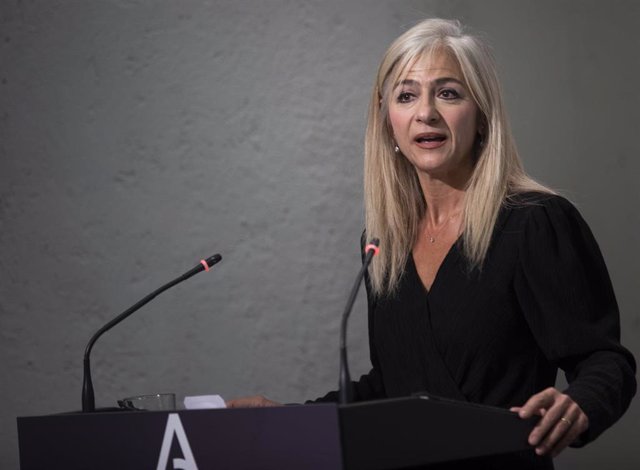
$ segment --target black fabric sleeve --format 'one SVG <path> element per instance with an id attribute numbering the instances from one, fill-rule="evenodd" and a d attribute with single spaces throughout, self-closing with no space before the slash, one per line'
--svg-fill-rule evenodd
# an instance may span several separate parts
<path id="1" fill-rule="evenodd" d="M 523 231 L 519 248 L 519 264 L 514 285 L 519 302 L 539 346 L 549 361 L 564 370 L 569 384 L 565 392 L 580 406 L 589 419 L 589 428 L 573 446 L 581 446 L 593 440 L 620 417 L 627 408 L 636 390 L 635 361 L 631 353 L 620 345 L 619 311 L 609 275 L 599 248 L 588 226 L 573 205 L 561 197 L 550 197 L 529 210 L 529 214 Z"/>
<path id="2" fill-rule="evenodd" d="M 372 368 L 368 373 L 361 376 L 358 381 L 352 381 L 354 396 L 354 401 L 365 401 L 383 398 L 385 397 L 384 388 L 375 349 L 375 345 L 373 341 L 374 335 L 374 319 L 375 299 L 372 290 L 368 271 L 366 271 L 364 279 L 367 297 L 368 313 L 368 330 L 369 339 L 370 357 Z M 331 391 L 322 397 L 312 400 L 307 401 L 306 403 L 328 402 L 339 402 L 338 391 Z M 366 242 L 365 233 L 363 232 L 360 243 L 363 263 L 364 261 L 364 247 Z"/>

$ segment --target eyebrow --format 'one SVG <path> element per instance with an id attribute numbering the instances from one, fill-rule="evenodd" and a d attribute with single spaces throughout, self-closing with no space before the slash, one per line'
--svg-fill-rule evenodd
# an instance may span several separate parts
<path id="1" fill-rule="evenodd" d="M 441 85 L 450 82 L 454 82 L 464 87 L 465 87 L 465 84 L 456 78 L 452 77 L 440 77 L 431 81 L 436 85 Z M 419 86 L 420 82 L 416 80 L 410 79 L 404 79 L 396 84 L 395 88 L 401 85 L 406 86 Z"/>

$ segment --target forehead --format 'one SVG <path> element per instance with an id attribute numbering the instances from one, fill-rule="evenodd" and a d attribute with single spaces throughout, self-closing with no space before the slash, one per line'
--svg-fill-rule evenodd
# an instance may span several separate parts
<path id="1" fill-rule="evenodd" d="M 429 80 L 441 77 L 447 77 L 454 78 L 464 83 L 461 69 L 457 61 L 450 53 L 443 51 L 435 51 L 428 54 L 423 54 L 419 56 L 409 64 L 405 71 L 399 78 L 401 80 L 408 77 L 413 78 L 421 77 Z"/>

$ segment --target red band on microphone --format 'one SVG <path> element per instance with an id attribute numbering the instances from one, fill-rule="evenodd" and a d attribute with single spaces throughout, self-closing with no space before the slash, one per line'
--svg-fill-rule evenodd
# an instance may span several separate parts
<path id="1" fill-rule="evenodd" d="M 374 250 L 374 256 L 378 255 L 379 251 L 379 247 L 373 244 L 367 244 L 365 248 L 365 253 L 368 253 L 370 249 Z"/>
<path id="2" fill-rule="evenodd" d="M 208 272 L 210 268 L 209 267 L 206 261 L 203 259 L 204 260 L 200 260 L 200 262 L 204 267 L 205 271 L 207 271 Z"/>

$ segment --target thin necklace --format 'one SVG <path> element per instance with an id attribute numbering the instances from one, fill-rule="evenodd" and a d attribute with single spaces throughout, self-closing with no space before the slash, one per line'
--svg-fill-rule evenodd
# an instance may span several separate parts
<path id="1" fill-rule="evenodd" d="M 427 236 L 430 243 L 435 243 L 437 239 L 446 226 L 450 223 L 449 222 L 459 215 L 459 212 L 448 217 L 445 222 L 443 222 L 436 232 L 430 231 L 426 228 L 426 224 L 425 226 L 425 230 L 427 231 Z"/>

